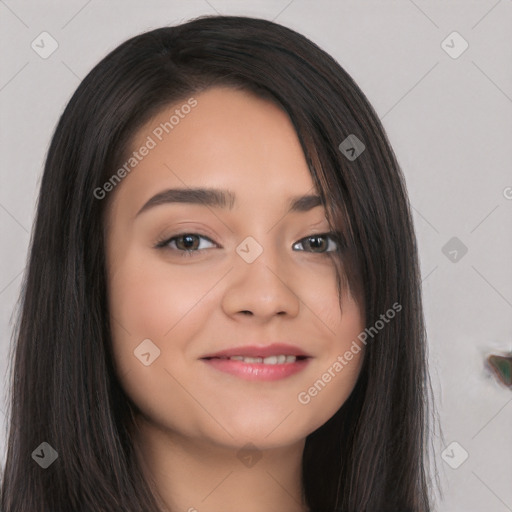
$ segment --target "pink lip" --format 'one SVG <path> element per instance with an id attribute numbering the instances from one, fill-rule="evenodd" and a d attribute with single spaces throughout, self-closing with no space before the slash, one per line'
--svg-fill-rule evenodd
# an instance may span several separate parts
<path id="1" fill-rule="evenodd" d="M 273 365 L 261 363 L 247 363 L 242 361 L 226 359 L 217 359 L 204 359 L 205 362 L 216 369 L 248 380 L 273 381 L 285 378 L 297 373 L 304 369 L 309 363 L 310 359 L 299 359 L 292 363 L 275 364 Z"/>
<path id="2" fill-rule="evenodd" d="M 311 356 L 295 346 L 286 344 L 274 344 L 265 346 L 243 346 L 235 348 L 226 349 L 200 358 L 216 369 L 239 377 L 248 380 L 272 381 L 286 378 L 303 370 L 309 363 Z M 263 357 L 261 358 L 278 355 L 293 355 L 299 357 L 295 362 L 270 365 L 262 363 L 249 363 L 242 361 L 228 359 L 228 357 L 236 356 L 251 357 Z"/>
<path id="3" fill-rule="evenodd" d="M 297 347 L 292 345 L 279 343 L 274 343 L 274 344 L 262 346 L 250 345 L 230 348 L 203 356 L 202 358 L 225 357 L 239 356 L 248 357 L 267 357 L 275 355 L 291 355 L 309 357 L 311 356 Z"/>

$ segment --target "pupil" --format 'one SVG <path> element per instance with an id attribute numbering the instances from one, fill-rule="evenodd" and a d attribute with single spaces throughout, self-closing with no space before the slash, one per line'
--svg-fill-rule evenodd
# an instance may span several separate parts
<path id="1" fill-rule="evenodd" d="M 181 237 L 184 242 L 183 244 L 187 250 L 194 246 L 194 237 L 190 235 L 186 235 Z"/>
<path id="2" fill-rule="evenodd" d="M 310 241 L 311 240 L 313 240 L 313 243 L 310 243 L 310 246 L 312 246 L 312 248 L 322 248 L 323 237 L 311 237 Z"/>

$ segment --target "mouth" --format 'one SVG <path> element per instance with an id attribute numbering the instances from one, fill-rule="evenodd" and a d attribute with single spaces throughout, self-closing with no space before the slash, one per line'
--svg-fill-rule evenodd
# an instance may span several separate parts
<path id="1" fill-rule="evenodd" d="M 206 357 L 201 359 L 206 360 L 211 360 L 215 359 L 220 360 L 241 361 L 245 363 L 252 364 L 261 364 L 268 365 L 287 364 L 294 363 L 301 360 L 308 359 L 308 356 L 279 354 L 280 355 L 273 355 L 265 357 L 247 357 L 239 355 L 229 356 L 220 356 Z"/>
<path id="2" fill-rule="evenodd" d="M 280 344 L 276 344 L 263 347 L 248 346 L 226 350 L 200 358 L 213 369 L 248 380 L 272 381 L 286 378 L 299 372 L 306 368 L 312 357 L 293 346 Z"/>

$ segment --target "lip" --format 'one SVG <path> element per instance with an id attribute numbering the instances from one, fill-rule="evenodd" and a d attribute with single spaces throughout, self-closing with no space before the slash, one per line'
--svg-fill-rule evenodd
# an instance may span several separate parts
<path id="1" fill-rule="evenodd" d="M 238 377 L 246 380 L 261 381 L 273 381 L 283 379 L 291 376 L 305 369 L 311 360 L 311 356 L 295 346 L 287 344 L 277 343 L 260 347 L 255 345 L 230 348 L 207 355 L 201 358 L 206 364 L 215 369 Z M 234 356 L 251 357 L 263 357 L 276 356 L 279 355 L 292 355 L 299 358 L 294 362 L 278 364 L 252 363 L 236 360 L 231 360 L 227 358 Z"/>
<path id="2" fill-rule="evenodd" d="M 310 355 L 294 345 L 279 343 L 273 343 L 273 344 L 261 346 L 253 345 L 240 346 L 226 349 L 203 356 L 202 359 L 218 357 L 230 357 L 234 356 L 253 357 L 267 357 L 275 355 L 291 355 L 305 357 L 311 357 Z"/>
<path id="3" fill-rule="evenodd" d="M 289 377 L 303 370 L 309 364 L 310 360 L 309 358 L 306 359 L 299 359 L 292 363 L 276 364 L 273 365 L 261 363 L 246 363 L 241 361 L 226 359 L 203 359 L 207 364 L 217 370 L 234 375 L 247 380 L 260 381 L 275 381 Z"/>

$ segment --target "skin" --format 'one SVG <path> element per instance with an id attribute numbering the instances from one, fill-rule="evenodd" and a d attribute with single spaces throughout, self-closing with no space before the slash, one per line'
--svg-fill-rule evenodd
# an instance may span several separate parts
<path id="1" fill-rule="evenodd" d="M 135 443 L 144 472 L 161 499 L 162 508 L 169 511 L 228 512 L 307 511 L 301 497 L 301 459 L 306 436 L 326 422 L 346 400 L 355 385 L 364 355 L 363 349 L 307 404 L 299 403 L 297 394 L 308 390 L 349 347 L 365 327 L 361 312 L 348 290 L 343 290 L 341 311 L 338 302 L 334 264 L 327 253 L 316 252 L 307 245 L 310 235 L 331 232 L 322 205 L 305 212 L 287 213 L 289 197 L 316 192 L 296 133 L 287 114 L 273 103 L 243 91 L 217 86 L 194 96 L 198 103 L 141 161 L 110 194 L 105 229 L 109 298 L 114 356 L 121 385 L 139 411 Z M 209 353 L 243 344 L 264 345 L 273 342 L 293 343 L 312 356 L 308 366 L 299 373 L 274 382 L 248 381 L 213 368 L 199 358 Z M 162 204 L 135 215 L 151 196 L 167 188 L 199 187 L 228 188 L 237 195 L 233 210 L 183 203 Z M 185 100 L 162 111 L 141 128 L 132 141 L 133 151 L 142 146 L 157 125 L 166 121 Z M 154 248 L 158 241 L 186 232 L 208 237 L 194 241 L 195 254 L 181 257 L 176 240 L 163 249 Z M 249 265 L 235 250 L 247 236 L 253 237 L 264 251 Z M 147 367 L 133 353 L 144 339 L 149 339 L 160 349 L 160 355 Z M 254 459 L 243 459 L 240 449 L 251 443 Z M 324 239 L 325 247 L 332 251 L 335 242 Z"/>

